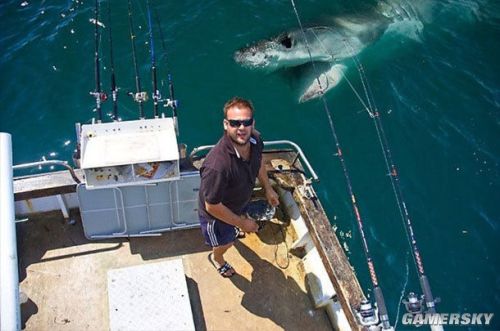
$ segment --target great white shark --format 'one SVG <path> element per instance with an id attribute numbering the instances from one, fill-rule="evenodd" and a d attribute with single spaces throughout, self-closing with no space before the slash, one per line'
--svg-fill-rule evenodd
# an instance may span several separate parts
<path id="1" fill-rule="evenodd" d="M 415 6 L 406 2 L 382 1 L 372 11 L 332 18 L 332 23 L 328 25 L 315 26 L 283 32 L 274 37 L 256 42 L 235 52 L 234 57 L 236 62 L 247 68 L 261 69 L 267 72 L 307 65 L 313 66 L 314 76 L 309 78 L 305 88 L 298 101 L 303 102 L 319 97 L 337 85 L 343 78 L 351 58 L 359 54 L 370 45 L 374 43 L 389 30 L 395 31 L 417 40 L 423 27 L 422 23 L 418 18 Z M 420 0 L 416 2 L 421 6 L 428 0 Z M 394 26 L 404 24 L 405 28 L 399 29 Z M 315 63 L 328 63 L 328 65 L 315 66 Z"/>

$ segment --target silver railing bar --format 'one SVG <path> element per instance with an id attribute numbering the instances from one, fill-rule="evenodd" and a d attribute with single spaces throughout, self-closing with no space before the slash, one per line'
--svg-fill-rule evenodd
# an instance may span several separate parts
<path id="1" fill-rule="evenodd" d="M 12 145 L 11 134 L 0 132 L 0 271 L 0 330 L 21 330 L 21 323 L 19 289 L 18 263 L 15 218 L 13 183 L 12 152 Z"/>
<path id="2" fill-rule="evenodd" d="M 270 146 L 283 145 L 288 145 L 293 147 L 298 154 L 310 173 L 314 181 L 319 181 L 319 178 L 309 162 L 307 158 L 300 147 L 295 143 L 289 140 L 279 140 L 275 141 L 264 141 L 264 147 Z M 215 146 L 213 145 L 205 145 L 194 148 L 190 154 L 190 158 L 200 152 L 205 150 L 209 150 Z M 294 160 L 294 164 L 295 162 L 297 160 Z"/>
<path id="3" fill-rule="evenodd" d="M 67 161 L 57 160 L 42 160 L 44 161 L 40 161 L 15 165 L 12 167 L 14 171 L 15 170 L 30 168 L 42 166 L 53 165 L 59 165 L 65 167 L 70 173 L 75 182 L 78 184 L 82 181 L 77 177 L 75 172 L 73 168 L 69 165 Z"/>

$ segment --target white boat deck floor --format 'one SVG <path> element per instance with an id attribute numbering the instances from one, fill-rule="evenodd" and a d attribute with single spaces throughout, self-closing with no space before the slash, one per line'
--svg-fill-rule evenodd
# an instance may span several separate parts
<path id="1" fill-rule="evenodd" d="M 331 326 L 324 310 L 314 310 L 305 289 L 304 278 L 298 258 L 290 255 L 289 266 L 285 269 L 280 268 L 277 263 L 283 266 L 287 262 L 286 247 L 278 224 L 267 225 L 259 234 L 248 235 L 227 252 L 226 260 L 236 268 L 237 275 L 227 279 L 220 276 L 208 259 L 209 248 L 204 244 L 200 229 L 184 230 L 166 233 L 158 237 L 154 237 L 90 241 L 84 238 L 80 221 L 75 225 L 64 224 L 61 216 L 56 213 L 18 224 L 17 232 L 21 290 L 30 298 L 21 307 L 23 327 L 27 330 L 109 330 L 107 279 L 107 270 L 162 261 L 182 257 L 196 330 L 330 330 Z M 288 233 L 287 241 L 290 246 L 291 237 Z"/>

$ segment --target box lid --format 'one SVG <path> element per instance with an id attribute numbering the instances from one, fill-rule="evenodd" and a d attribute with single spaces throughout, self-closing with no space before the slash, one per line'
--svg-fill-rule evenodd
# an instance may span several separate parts
<path id="1" fill-rule="evenodd" d="M 82 146 L 81 169 L 107 167 L 148 162 L 167 161 L 179 160 L 179 155 L 176 135 L 173 120 L 170 118 L 160 118 L 158 119 L 147 119 L 132 121 L 91 124 L 87 125 L 82 125 L 81 142 Z"/>

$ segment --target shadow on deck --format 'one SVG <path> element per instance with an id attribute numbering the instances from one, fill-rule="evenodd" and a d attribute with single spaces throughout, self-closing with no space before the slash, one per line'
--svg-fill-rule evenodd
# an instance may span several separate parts
<path id="1" fill-rule="evenodd" d="M 287 252 L 292 237 L 276 223 L 268 224 L 260 234 L 250 234 L 228 251 L 226 258 L 236 269 L 237 275 L 229 279 L 221 278 L 207 257 L 210 250 L 203 242 L 203 238 L 199 229 L 183 230 L 165 233 L 159 237 L 127 238 L 99 241 L 89 241 L 84 236 L 79 217 L 76 225 L 64 224 L 59 213 L 50 213 L 17 225 L 21 289 L 30 299 L 21 307 L 23 327 L 28 330 L 109 330 L 107 283 L 107 270 L 157 262 L 174 258 L 182 258 L 188 287 L 195 325 L 197 330 L 322 330 L 331 330 L 325 311 L 314 310 L 306 293 L 302 268 L 297 258 Z"/>

